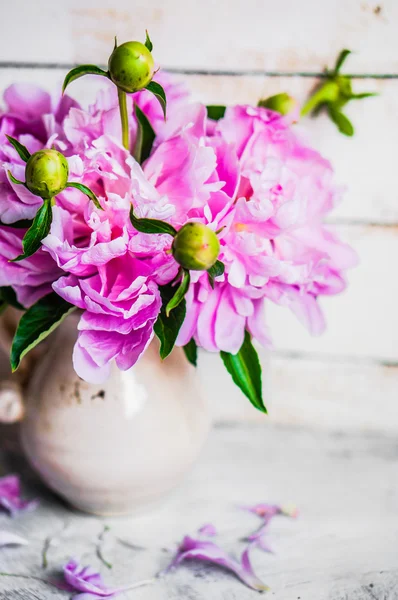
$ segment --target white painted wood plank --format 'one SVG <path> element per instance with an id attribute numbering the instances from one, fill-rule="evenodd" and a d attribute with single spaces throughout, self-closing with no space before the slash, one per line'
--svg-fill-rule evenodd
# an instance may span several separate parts
<path id="1" fill-rule="evenodd" d="M 271 587 L 270 597 L 276 600 L 342 600 L 397 599 L 398 573 L 396 562 L 398 519 L 397 503 L 398 489 L 396 473 L 397 446 L 395 437 L 328 434 L 277 427 L 245 427 L 215 429 L 199 463 L 180 489 L 161 508 L 138 518 L 101 520 L 71 512 L 30 479 L 30 489 L 43 498 L 41 508 L 35 513 L 24 515 L 13 521 L 0 517 L 1 527 L 9 526 L 19 534 L 30 538 L 32 542 L 27 548 L 2 550 L 1 555 L 2 570 L 47 576 L 40 568 L 43 541 L 69 525 L 49 552 L 49 573 L 53 573 L 73 554 L 87 564 L 99 566 L 95 551 L 96 542 L 105 522 L 111 527 L 104 551 L 108 560 L 114 564 L 112 571 L 101 567 L 107 582 L 123 584 L 152 576 L 168 564 L 171 554 L 161 549 L 173 549 L 185 533 L 193 533 L 205 522 L 213 522 L 219 529 L 218 542 L 229 551 L 239 555 L 245 545 L 239 540 L 257 527 L 258 518 L 240 511 L 236 506 L 264 501 L 297 504 L 301 514 L 297 520 L 275 519 L 269 527 L 269 541 L 276 553 L 272 555 L 257 551 L 253 552 L 253 562 L 257 572 Z M 124 595 L 125 599 L 148 600 L 250 600 L 256 595 L 228 574 L 210 567 L 186 563 L 173 574 L 153 585 Z M 0 598 L 11 600 L 25 598 L 62 599 L 65 595 L 38 582 L 0 577 Z M 19 458 L 3 452 L 3 471 L 13 468 L 20 470 L 23 464 Z M 134 551 L 116 542 L 117 536 L 144 547 Z"/>
<path id="2" fill-rule="evenodd" d="M 56 4 L 50 0 L 14 0 L 3 13 L 0 23 L 0 55 L 2 60 L 50 62 L 65 61 L 105 62 L 111 51 L 115 33 L 121 41 L 143 38 L 145 27 L 149 29 L 155 44 L 156 57 L 166 66 L 189 68 L 295 71 L 320 71 L 325 64 L 331 64 L 342 48 L 349 47 L 358 52 L 350 62 L 350 69 L 357 72 L 398 72 L 396 25 L 398 17 L 398 4 L 393 0 L 385 0 L 379 3 L 366 0 L 334 0 L 329 2 L 282 0 L 218 0 L 205 0 L 199 3 L 194 0 L 117 0 L 69 0 Z"/>
<path id="3" fill-rule="evenodd" d="M 347 187 L 345 198 L 333 215 L 333 219 L 380 223 L 398 223 L 398 192 L 395 183 L 395 164 L 398 153 L 398 112 L 397 107 L 398 81 L 358 81 L 355 88 L 359 91 L 369 90 L 378 92 L 381 96 L 352 104 L 347 110 L 356 128 L 355 138 L 347 138 L 338 133 L 334 125 L 325 117 L 314 119 L 305 119 L 302 123 L 302 132 L 310 143 L 330 159 L 336 172 L 336 182 Z M 175 76 L 179 80 L 185 80 L 192 91 L 193 99 L 206 103 L 257 103 L 259 99 L 283 91 L 288 91 L 302 103 L 317 80 L 301 78 L 286 78 Z M 61 69 L 52 70 L 0 69 L 0 90 L 17 81 L 35 82 L 49 90 L 55 91 L 60 89 L 65 71 Z M 101 87 L 102 81 L 94 77 L 75 82 L 69 92 L 85 105 L 94 100 L 97 90 Z"/>
<path id="4" fill-rule="evenodd" d="M 276 352 L 267 354 L 260 350 L 260 354 L 263 370 L 264 401 L 268 409 L 268 416 L 263 415 L 252 407 L 234 384 L 216 356 L 204 353 L 200 355 L 199 369 L 202 374 L 204 386 L 210 402 L 215 422 L 239 422 L 285 424 L 331 430 L 398 433 L 397 395 L 398 383 L 398 367 L 377 364 L 371 361 L 363 361 L 336 357 L 327 359 L 301 355 L 295 358 Z"/>

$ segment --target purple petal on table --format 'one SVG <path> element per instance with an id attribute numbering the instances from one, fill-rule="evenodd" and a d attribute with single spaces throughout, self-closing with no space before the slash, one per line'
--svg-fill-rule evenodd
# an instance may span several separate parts
<path id="1" fill-rule="evenodd" d="M 194 560 L 207 562 L 221 567 L 232 572 L 244 583 L 249 587 L 260 592 L 269 590 L 268 586 L 264 585 L 262 581 L 256 576 L 252 568 L 249 557 L 249 547 L 243 554 L 240 562 L 230 556 L 221 548 L 212 542 L 199 540 L 186 536 L 179 547 L 176 555 L 166 571 L 176 568 L 179 564 L 185 560 Z"/>
<path id="2" fill-rule="evenodd" d="M 241 506 L 242 509 L 250 512 L 257 515 L 264 520 L 268 522 L 275 516 L 280 515 L 288 516 L 295 519 L 298 515 L 298 511 L 296 507 L 291 505 L 287 505 L 283 506 L 279 505 L 275 505 L 264 503 L 260 503 L 255 505 L 249 506 Z"/>
<path id="3" fill-rule="evenodd" d="M 268 522 L 264 523 L 256 532 L 250 535 L 245 538 L 251 545 L 258 547 L 266 552 L 273 553 L 273 551 L 269 545 L 267 540 L 268 530 Z"/>
<path id="4" fill-rule="evenodd" d="M 212 524 L 211 523 L 207 523 L 198 529 L 198 533 L 205 536 L 210 537 L 214 537 L 217 535 L 217 531 L 216 527 Z"/>
<path id="5" fill-rule="evenodd" d="M 15 516 L 18 512 L 23 511 L 32 510 L 38 506 L 38 500 L 26 501 L 21 498 L 21 491 L 20 480 L 17 475 L 8 475 L 0 479 L 0 507 L 1 507 L 9 512 L 11 516 Z"/>
<path id="6" fill-rule="evenodd" d="M 12 545 L 26 545 L 30 543 L 25 539 L 13 533 L 6 531 L 4 531 L 0 530 L 0 547 Z"/>
<path id="7" fill-rule="evenodd" d="M 66 582 L 70 587 L 70 591 L 80 592 L 74 598 L 74 600 L 92 600 L 100 598 L 112 598 L 124 590 L 107 588 L 102 580 L 102 576 L 89 566 L 83 567 L 75 560 L 70 560 L 64 568 L 64 577 Z"/>

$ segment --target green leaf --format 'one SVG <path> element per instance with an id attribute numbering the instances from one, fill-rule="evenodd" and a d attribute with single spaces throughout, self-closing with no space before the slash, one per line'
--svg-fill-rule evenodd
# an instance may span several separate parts
<path id="1" fill-rule="evenodd" d="M 24 162 L 28 161 L 31 155 L 27 148 L 14 138 L 8 135 L 5 136 L 17 152 L 20 157 Z"/>
<path id="2" fill-rule="evenodd" d="M 358 99 L 363 99 L 371 97 L 374 97 L 380 95 L 377 93 L 373 93 L 367 92 L 369 93 L 364 92 L 366 93 L 352 94 L 350 95 L 349 99 L 351 100 L 355 99 L 360 100 Z"/>
<path id="3" fill-rule="evenodd" d="M 209 105 L 207 106 L 206 106 L 208 118 L 217 121 L 224 117 L 225 112 L 226 110 L 226 106 L 218 105 Z"/>
<path id="4" fill-rule="evenodd" d="M 182 279 L 180 284 L 176 290 L 174 295 L 171 299 L 167 304 L 165 309 L 166 317 L 170 317 L 170 312 L 174 309 L 181 303 L 185 296 L 189 288 L 190 282 L 190 275 L 189 271 L 185 270 L 184 269 Z"/>
<path id="5" fill-rule="evenodd" d="M 340 53 L 336 61 L 334 72 L 334 74 L 338 74 L 343 64 L 347 58 L 351 53 L 351 51 L 347 49 L 343 49 Z"/>
<path id="6" fill-rule="evenodd" d="M 42 239 L 48 235 L 52 221 L 52 211 L 51 200 L 46 199 L 36 214 L 36 215 L 31 226 L 27 231 L 22 241 L 23 247 L 23 253 L 10 262 L 16 262 L 26 258 L 32 255 L 40 248 Z"/>
<path id="7" fill-rule="evenodd" d="M 165 233 L 170 235 L 174 237 L 177 232 L 173 226 L 166 222 L 157 219 L 143 218 L 137 218 L 134 214 L 134 210 L 131 206 L 130 213 L 130 219 L 132 224 L 137 231 L 144 233 L 157 234 L 161 234 Z"/>
<path id="8" fill-rule="evenodd" d="M 184 298 L 175 309 L 170 314 L 168 318 L 166 315 L 166 307 L 172 298 L 175 290 L 171 285 L 159 287 L 162 298 L 162 308 L 158 318 L 154 326 L 155 333 L 160 341 L 160 356 L 163 360 L 170 354 L 175 344 L 178 334 L 186 315 L 186 303 Z"/>
<path id="9" fill-rule="evenodd" d="M 146 89 L 155 95 L 161 106 L 164 116 L 165 119 L 166 117 L 166 104 L 167 104 L 165 91 L 164 90 L 162 86 L 158 83 L 154 81 L 151 81 L 146 87 Z"/>
<path id="10" fill-rule="evenodd" d="M 148 119 L 136 103 L 134 107 L 137 123 L 137 134 L 134 147 L 133 156 L 141 165 L 149 156 L 155 139 L 155 133 Z"/>
<path id="11" fill-rule="evenodd" d="M 221 261 L 217 260 L 215 264 L 207 271 L 209 280 L 209 282 L 212 288 L 214 288 L 214 279 L 219 276 L 220 276 L 224 273 L 225 269 L 225 265 Z"/>
<path id="12" fill-rule="evenodd" d="M 244 341 L 239 351 L 236 355 L 221 351 L 220 354 L 226 368 L 231 375 L 234 382 L 248 398 L 255 408 L 265 413 L 267 412 L 263 402 L 262 395 L 261 367 L 257 353 L 252 344 L 250 334 L 246 331 Z"/>
<path id="13" fill-rule="evenodd" d="M 328 103 L 338 101 L 340 93 L 338 84 L 334 80 L 330 80 L 325 83 L 317 87 L 314 92 L 309 98 L 302 108 L 301 111 L 301 116 L 304 116 L 318 109 L 318 107 L 322 106 Z"/>
<path id="14" fill-rule="evenodd" d="M 191 364 L 196 367 L 197 365 L 197 346 L 195 341 L 194 338 L 190 338 L 192 339 L 183 347 L 186 357 Z"/>
<path id="15" fill-rule="evenodd" d="M 17 370 L 23 357 L 40 342 L 46 338 L 76 307 L 63 299 L 54 292 L 52 292 L 40 300 L 34 305 L 27 310 L 21 318 L 16 332 L 14 338 L 11 351 L 11 366 L 13 372 Z"/>
<path id="16" fill-rule="evenodd" d="M 335 108 L 331 104 L 328 108 L 328 113 L 332 121 L 336 124 L 338 128 L 341 133 L 347 136 L 353 136 L 354 132 L 354 128 L 352 124 L 348 118 L 341 112 Z"/>
<path id="17" fill-rule="evenodd" d="M 62 93 L 64 93 L 68 85 L 79 78 L 86 75 L 98 75 L 110 78 L 107 72 L 95 65 L 86 64 L 78 66 L 69 71 L 64 80 L 62 89 Z"/>
<path id="18" fill-rule="evenodd" d="M 8 170 L 8 175 L 12 183 L 16 184 L 25 185 L 25 182 L 19 180 L 14 177 L 10 170 Z"/>
<path id="19" fill-rule="evenodd" d="M 146 36 L 145 45 L 150 52 L 152 52 L 153 48 L 153 45 L 148 33 L 148 30 L 146 30 Z"/>
<path id="20" fill-rule="evenodd" d="M 104 210 L 101 205 L 97 197 L 91 189 L 83 184 L 75 182 L 67 182 L 66 187 L 71 187 L 75 188 L 79 190 L 86 195 L 89 199 L 93 201 L 94 205 L 100 210 Z"/>
<path id="21" fill-rule="evenodd" d="M 5 287 L 0 287 L 0 297 L 2 301 L 11 306 L 17 309 L 21 310 L 25 310 L 25 308 L 18 302 L 17 297 L 15 292 L 11 286 L 3 286 Z"/>

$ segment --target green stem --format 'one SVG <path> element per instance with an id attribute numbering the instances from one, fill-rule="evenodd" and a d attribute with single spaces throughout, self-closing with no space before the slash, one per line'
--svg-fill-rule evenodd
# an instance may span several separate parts
<path id="1" fill-rule="evenodd" d="M 129 151 L 129 129 L 128 118 L 126 97 L 126 93 L 122 90 L 118 88 L 118 95 L 120 115 L 121 119 L 122 133 L 122 142 L 124 147 Z"/>

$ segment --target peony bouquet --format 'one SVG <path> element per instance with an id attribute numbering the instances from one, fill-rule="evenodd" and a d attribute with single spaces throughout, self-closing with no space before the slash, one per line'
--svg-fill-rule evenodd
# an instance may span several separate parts
<path id="1" fill-rule="evenodd" d="M 22 311 L 11 352 L 11 368 L 16 371 L 23 357 L 75 310 L 81 312 L 72 362 L 79 377 L 96 384 L 107 379 L 113 360 L 120 370 L 131 369 L 156 335 L 160 341 L 160 358 L 165 359 L 176 345 L 184 348 L 187 359 L 196 366 L 197 346 L 220 355 L 232 378 L 257 409 L 265 411 L 261 389 L 261 369 L 253 341 L 268 348 L 271 344 L 266 315 L 268 301 L 288 307 L 312 334 L 322 333 L 325 323 L 317 298 L 340 293 L 345 287 L 345 271 L 355 263 L 355 254 L 322 223 L 340 198 L 341 190 L 335 185 L 330 163 L 300 138 L 296 123 L 299 114 L 296 103 L 285 93 L 259 102 L 259 106 L 207 106 L 192 101 L 185 86 L 156 71 L 148 34 L 145 44 L 130 42 L 115 46 L 106 71 L 93 65 L 76 66 L 66 77 L 63 90 L 84 74 L 101 76 L 104 85 L 95 102 L 85 110 L 66 94 L 57 99 L 33 85 L 12 85 L 4 93 L 6 109 L 0 115 L 0 284 L 3 307 L 10 304 Z M 338 125 L 342 123 L 343 89 L 336 69 L 304 111 L 325 106 Z"/>

